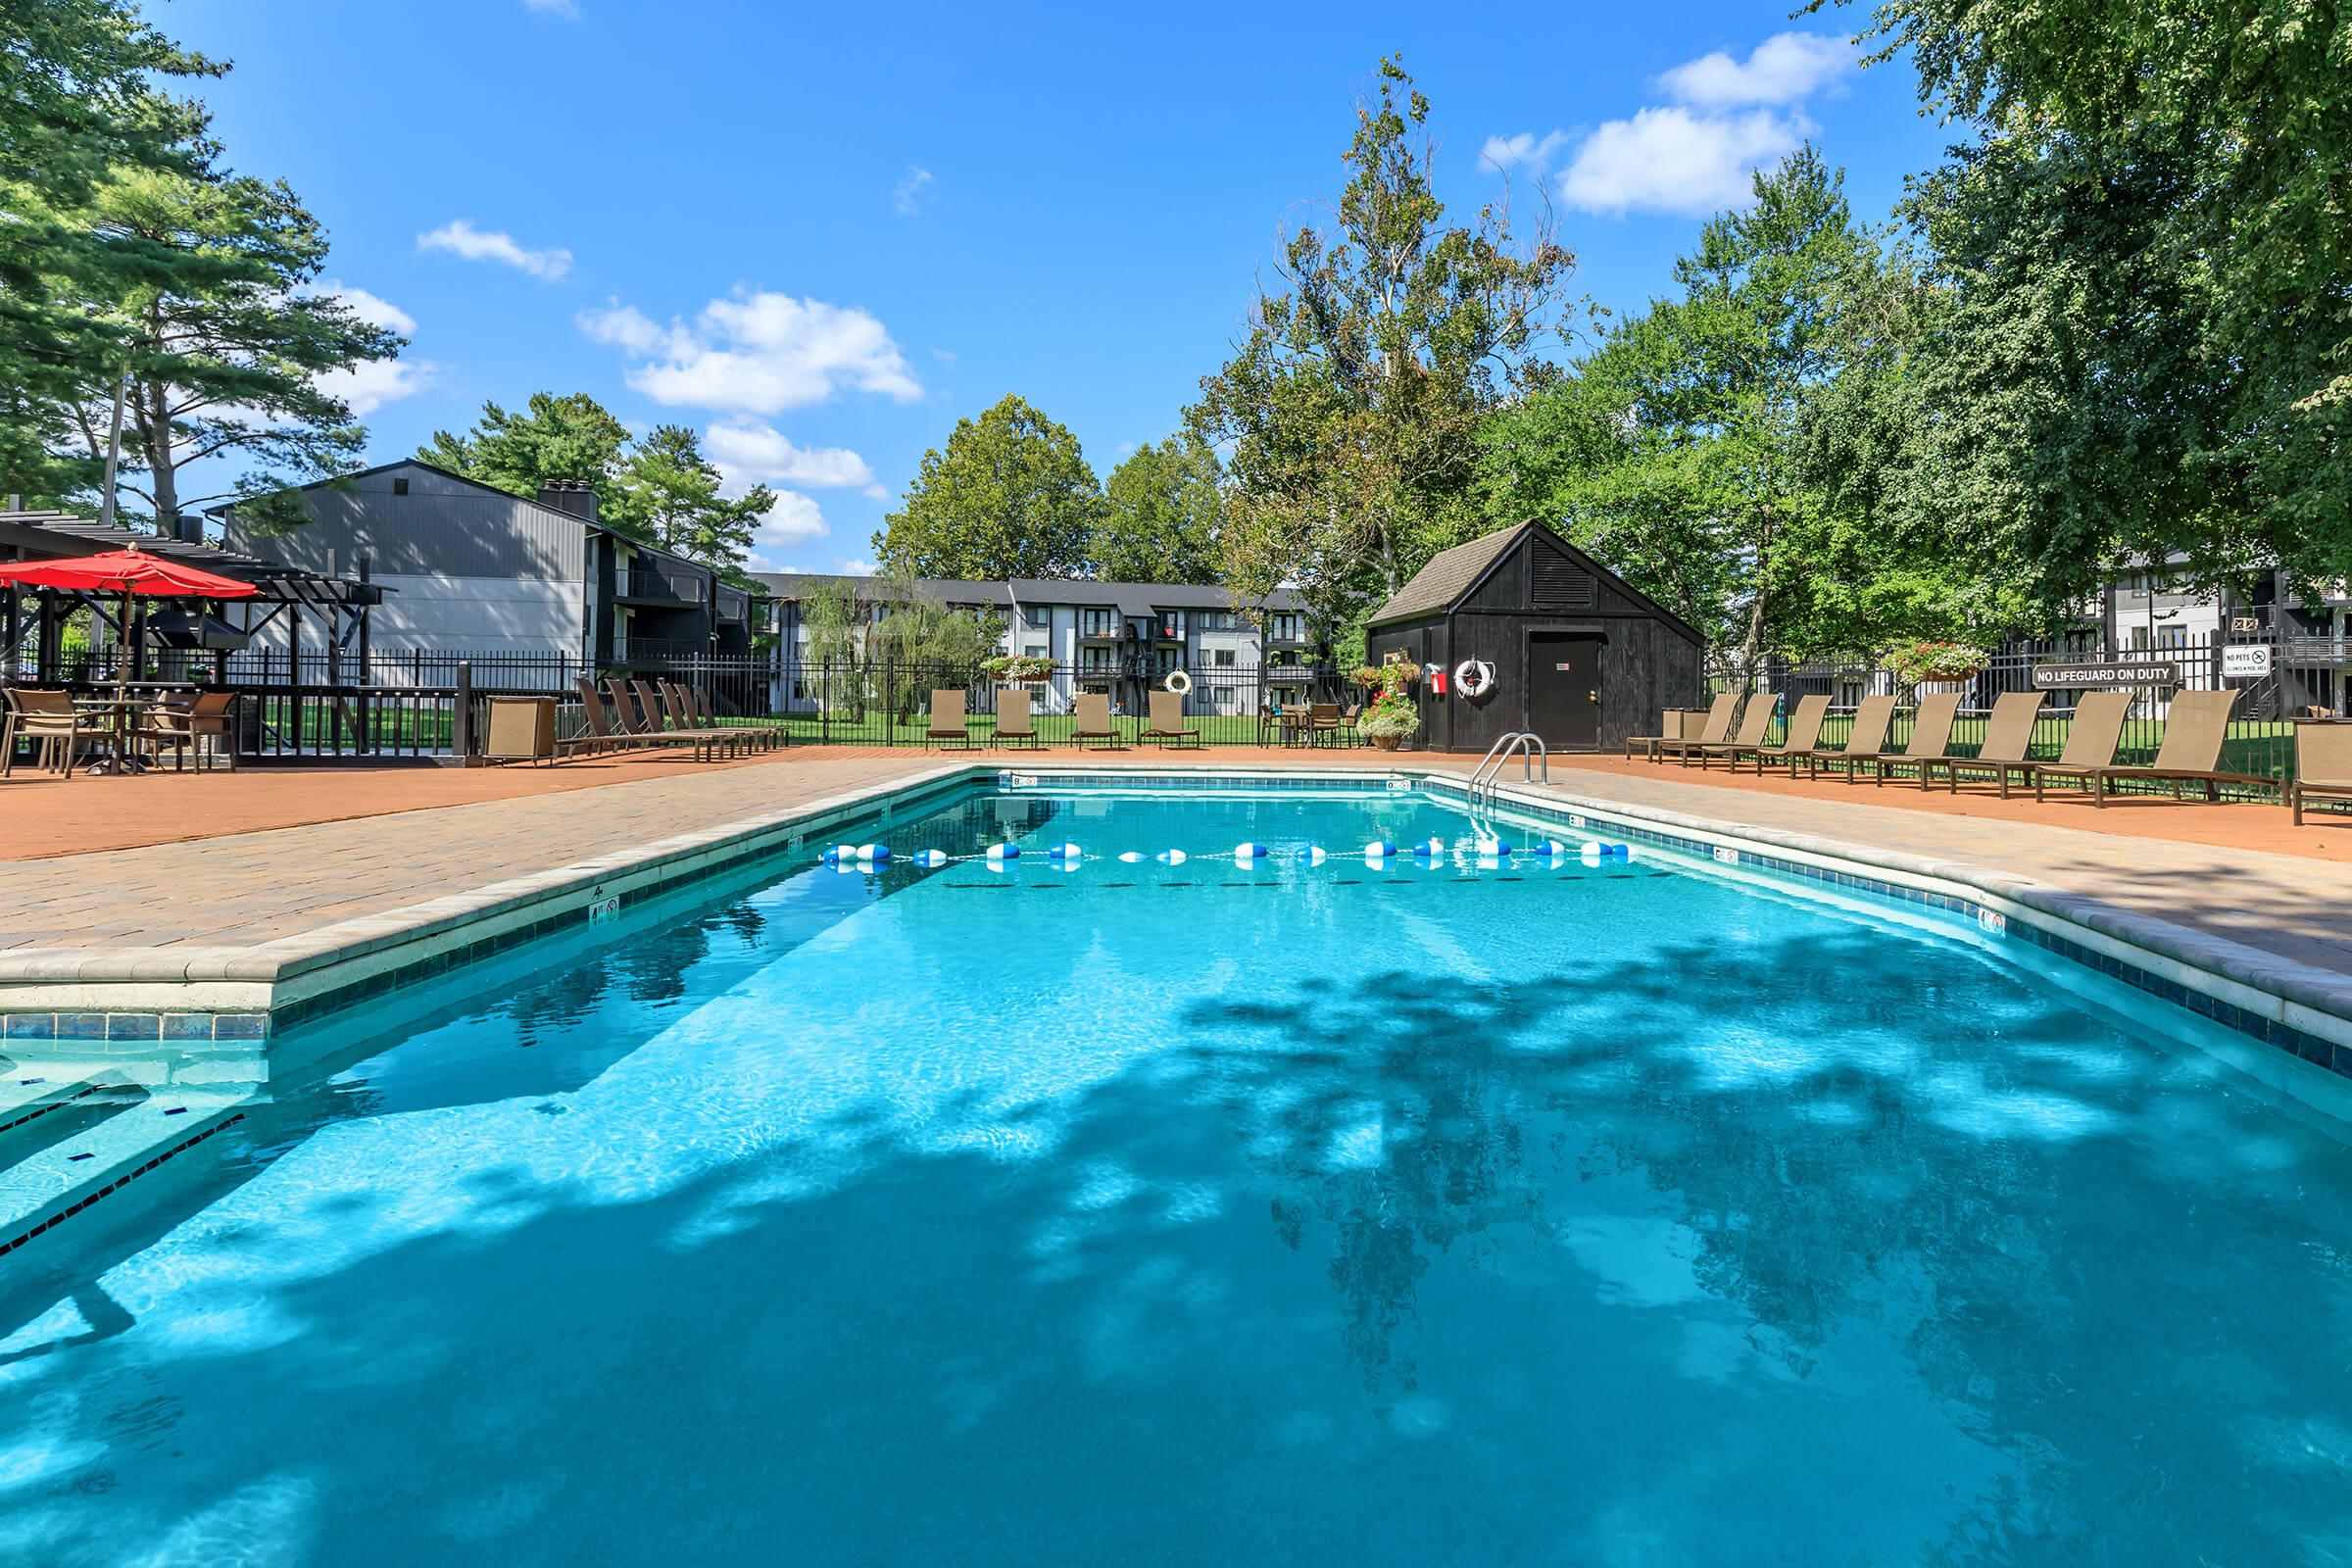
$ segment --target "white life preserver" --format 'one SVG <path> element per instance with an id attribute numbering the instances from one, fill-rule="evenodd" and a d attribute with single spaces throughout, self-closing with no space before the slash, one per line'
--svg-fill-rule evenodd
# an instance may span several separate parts
<path id="1" fill-rule="evenodd" d="M 1193 688 L 1193 681 L 1188 672 L 1180 668 L 1169 671 L 1162 684 L 1165 691 L 1179 695 L 1188 695 Z"/>
<path id="2" fill-rule="evenodd" d="M 1456 687 L 1464 697 L 1474 699 L 1484 695 L 1493 689 L 1495 679 L 1494 665 L 1484 661 L 1470 660 L 1460 662 L 1454 673 Z"/>

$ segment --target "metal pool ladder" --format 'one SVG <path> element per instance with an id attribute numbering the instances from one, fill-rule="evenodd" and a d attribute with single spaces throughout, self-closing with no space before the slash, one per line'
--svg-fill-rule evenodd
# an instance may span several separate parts
<path id="1" fill-rule="evenodd" d="M 1467 790 L 1470 802 L 1475 807 L 1482 798 L 1491 803 L 1500 770 L 1514 755 L 1519 757 L 1523 765 L 1523 781 L 1535 781 L 1537 764 L 1543 767 L 1541 782 L 1548 784 L 1548 753 L 1544 741 L 1535 732 L 1523 730 L 1506 733 L 1494 744 L 1471 777 Z"/>

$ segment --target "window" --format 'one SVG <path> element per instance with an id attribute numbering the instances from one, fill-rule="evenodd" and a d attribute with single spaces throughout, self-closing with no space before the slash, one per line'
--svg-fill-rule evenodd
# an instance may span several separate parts
<path id="1" fill-rule="evenodd" d="M 1197 624 L 1199 629 L 1204 632 L 1231 632 L 1241 628 L 1241 618 L 1236 612 L 1228 611 L 1203 611 L 1196 612 L 1198 616 Z"/>
<path id="2" fill-rule="evenodd" d="M 1213 651 L 1213 662 L 1219 666 L 1231 666 L 1236 664 L 1236 650 L 1229 648 L 1220 648 Z"/>
<path id="3" fill-rule="evenodd" d="M 399 476 L 392 479 L 392 493 L 396 496 L 407 496 L 410 492 L 410 480 L 405 476 Z"/>
<path id="4" fill-rule="evenodd" d="M 1022 613 L 1025 624 L 1032 629 L 1044 629 L 1050 626 L 1051 618 L 1050 607 L 1041 606 L 1022 606 Z"/>
<path id="5" fill-rule="evenodd" d="M 1279 642 L 1303 642 L 1302 617 L 1298 613 L 1284 612 L 1270 615 L 1268 625 L 1268 634 L 1271 640 Z"/>
<path id="6" fill-rule="evenodd" d="M 1027 645 L 1024 650 L 1025 657 L 1042 658 L 1049 656 L 1049 646 L 1044 643 L 1033 643 Z"/>

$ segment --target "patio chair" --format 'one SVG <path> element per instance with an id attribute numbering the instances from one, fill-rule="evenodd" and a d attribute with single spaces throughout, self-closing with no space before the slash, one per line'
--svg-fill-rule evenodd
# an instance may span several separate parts
<path id="1" fill-rule="evenodd" d="M 205 741 L 216 741 L 215 754 L 224 759 L 229 771 L 236 767 L 230 716 L 236 693 L 217 690 L 193 693 L 187 700 L 160 702 L 144 710 L 133 729 L 133 738 L 147 744 L 159 761 L 165 746 L 174 749 L 174 771 L 184 771 L 189 752 L 193 749 L 200 771 L 205 767 Z"/>
<path id="2" fill-rule="evenodd" d="M 699 725 L 695 722 L 688 698 L 680 686 L 666 679 L 653 682 L 661 711 L 666 714 L 669 735 L 691 741 L 697 760 L 714 759 L 720 754 L 735 755 L 749 749 L 749 740 L 736 728 Z M 639 681 L 641 701 L 649 711 L 657 711 L 643 690 L 648 683 Z"/>
<path id="3" fill-rule="evenodd" d="M 657 710 L 649 710 L 640 714 L 638 705 L 639 699 L 631 692 L 629 683 L 618 677 L 607 677 L 605 686 L 611 700 L 612 723 L 617 734 L 636 738 L 642 743 L 646 738 L 660 735 L 662 727 Z"/>
<path id="4" fill-rule="evenodd" d="M 2238 690 L 2177 692 L 2168 708 L 2163 738 L 2152 764 L 2114 764 L 2098 769 L 2091 777 L 2094 806 L 2102 808 L 2117 784 L 2133 780 L 2201 784 L 2207 801 L 2219 801 L 2221 784 L 2229 783 L 2279 789 L 2277 779 L 2223 770 L 2219 766 Z"/>
<path id="5" fill-rule="evenodd" d="M 1852 783 L 1861 765 L 1871 765 L 1875 786 L 1883 785 L 1893 769 L 1906 765 L 1919 765 L 1948 757 L 1950 738 L 1962 697 L 1959 692 L 1930 693 L 1915 710 L 1911 734 L 1901 752 L 1882 750 L 1868 754 L 1854 750 L 1849 739 L 1848 752 L 1836 758 L 1823 757 L 1819 766 L 1841 768 L 1848 783 Z"/>
<path id="6" fill-rule="evenodd" d="M 993 740 L 997 744 L 1040 746 L 1042 741 L 1035 727 L 1030 691 L 1024 687 L 1000 687 L 996 695 L 996 723 Z"/>
<path id="7" fill-rule="evenodd" d="M 975 744 L 967 723 L 967 696 L 964 690 L 933 689 L 930 694 L 930 710 L 929 726 L 925 735 L 925 745 L 956 744 L 967 748 Z"/>
<path id="8" fill-rule="evenodd" d="M 1317 736 L 1335 736 L 1343 729 L 1340 704 L 1309 704 L 1307 711 L 1308 745 L 1316 744 Z"/>
<path id="9" fill-rule="evenodd" d="M 2294 825 L 2301 826 L 2306 804 L 2352 805 L 2352 723 L 2304 722 L 2297 725 L 2294 732 L 2295 775 L 2286 792 Z"/>
<path id="10" fill-rule="evenodd" d="M 1736 749 L 1727 756 L 1731 771 L 1738 772 L 1742 758 L 1753 759 L 1760 776 L 1767 761 L 1787 761 L 1792 778 L 1798 764 L 1817 750 L 1821 731 L 1826 721 L 1831 697 L 1822 693 L 1801 697 L 1792 712 L 1783 741 L 1776 745 Z"/>
<path id="11" fill-rule="evenodd" d="M 2046 787 L 2054 780 L 2086 790 L 2093 789 L 2093 774 L 2111 765 L 2134 696 L 2122 690 L 2082 693 L 2060 756 L 2055 761 L 2027 762 L 2015 767 L 2021 782 L 2031 781 L 2036 802 L 2044 800 Z M 2003 768 L 2004 782 L 2012 769 Z"/>
<path id="12" fill-rule="evenodd" d="M 1930 787 L 1939 769 L 1945 775 L 1947 792 L 1956 794 L 1962 770 L 1992 770 L 2006 798 L 2010 775 L 2025 762 L 2046 692 L 2005 692 L 1996 699 L 1982 745 L 1974 757 L 1922 758 L 1919 761 L 1919 781 L 1922 791 Z"/>
<path id="13" fill-rule="evenodd" d="M 1188 741 L 1196 748 L 1201 744 L 1201 735 L 1183 715 L 1183 694 L 1155 689 L 1149 694 L 1150 725 L 1143 731 L 1142 738 L 1180 747 Z"/>
<path id="14" fill-rule="evenodd" d="M 1639 748 L 1652 762 L 1661 760 L 1659 748 L 1670 743 L 1689 741 L 1703 743 L 1720 743 L 1729 731 L 1737 699 L 1736 693 L 1724 692 L 1715 698 L 1699 730 L 1694 734 L 1629 737 L 1625 744 L 1626 756 L 1631 758 Z"/>
<path id="15" fill-rule="evenodd" d="M 606 751 L 629 749 L 635 739 L 616 731 L 607 715 L 605 705 L 593 681 L 585 676 L 574 676 L 573 682 L 583 712 L 584 729 L 581 734 L 557 741 L 557 757 L 590 755 Z"/>
<path id="16" fill-rule="evenodd" d="M 1864 759 L 1874 759 L 1883 751 L 1892 721 L 1896 701 L 1892 695 L 1875 695 L 1861 699 L 1843 747 L 1838 751 L 1818 750 L 1804 757 L 1808 779 L 1817 778 L 1822 767 L 1843 768 L 1850 784 L 1853 765 Z"/>
<path id="17" fill-rule="evenodd" d="M 1108 742 L 1115 748 L 1122 741 L 1110 714 L 1108 694 L 1097 693 L 1079 693 L 1075 700 L 1075 722 L 1074 741 L 1082 745 L 1090 741 Z"/>
<path id="18" fill-rule="evenodd" d="M 681 686 L 680 690 L 689 716 L 697 728 L 711 729 L 725 728 L 742 737 L 744 744 L 762 750 L 777 750 L 786 743 L 785 729 L 777 725 L 753 723 L 731 726 L 720 724 L 707 693 L 692 686 Z"/>
<path id="19" fill-rule="evenodd" d="M 1659 750 L 1674 753 L 1686 768 L 1695 757 L 1702 767 L 1710 765 L 1713 759 L 1728 756 L 1759 746 L 1777 711 L 1779 698 L 1774 693 L 1752 693 L 1731 739 L 1727 741 L 1663 744 Z"/>
<path id="20" fill-rule="evenodd" d="M 12 687 L 6 689 L 8 711 L 0 726 L 0 776 L 7 776 L 13 769 L 16 747 L 22 741 L 37 741 L 36 765 L 71 779 L 78 753 L 89 743 L 107 744 L 113 737 L 113 726 L 107 715 L 79 710 L 69 691 Z"/>

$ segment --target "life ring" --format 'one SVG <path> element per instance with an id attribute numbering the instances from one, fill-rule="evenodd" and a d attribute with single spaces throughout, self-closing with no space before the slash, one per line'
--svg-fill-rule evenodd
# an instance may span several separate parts
<path id="1" fill-rule="evenodd" d="M 1182 669 L 1174 669 L 1167 674 L 1162 683 L 1163 690 L 1180 696 L 1189 694 L 1193 688 L 1193 681 L 1188 672 Z"/>
<path id="2" fill-rule="evenodd" d="M 1495 673 L 1493 664 L 1484 661 L 1470 660 L 1461 662 L 1454 671 L 1454 678 L 1457 689 L 1464 698 L 1475 699 L 1485 695 L 1493 689 L 1495 681 Z"/>

